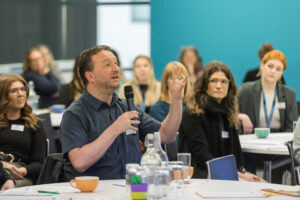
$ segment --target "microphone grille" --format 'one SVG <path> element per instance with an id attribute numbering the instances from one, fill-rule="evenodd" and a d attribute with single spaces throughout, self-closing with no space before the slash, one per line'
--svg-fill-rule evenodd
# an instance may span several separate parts
<path id="1" fill-rule="evenodd" d="M 124 88 L 124 92 L 126 99 L 131 98 L 135 97 L 134 96 L 133 90 L 131 85 L 126 86 Z"/>

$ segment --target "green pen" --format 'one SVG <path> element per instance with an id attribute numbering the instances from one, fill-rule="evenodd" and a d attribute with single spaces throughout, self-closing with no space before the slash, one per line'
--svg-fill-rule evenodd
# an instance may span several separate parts
<path id="1" fill-rule="evenodd" d="M 42 193 L 51 194 L 61 194 L 59 192 L 47 191 L 42 190 L 38 190 L 38 193 Z"/>

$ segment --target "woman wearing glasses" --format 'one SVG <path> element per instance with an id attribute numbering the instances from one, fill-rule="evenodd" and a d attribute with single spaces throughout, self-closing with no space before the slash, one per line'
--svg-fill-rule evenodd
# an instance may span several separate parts
<path id="1" fill-rule="evenodd" d="M 206 178 L 208 174 L 206 165 L 206 161 L 219 157 L 231 154 L 235 156 L 239 171 L 238 173 L 239 177 L 249 181 L 259 181 L 258 177 L 245 171 L 243 167 L 243 158 L 238 133 L 240 126 L 238 115 L 237 88 L 234 79 L 230 70 L 226 65 L 220 62 L 214 61 L 208 64 L 204 69 L 202 74 L 197 80 L 194 86 L 194 95 L 188 103 L 183 115 L 182 122 L 179 131 L 179 152 L 187 152 L 191 153 L 192 161 L 192 165 L 195 170 L 193 178 Z"/>
<path id="2" fill-rule="evenodd" d="M 46 139 L 43 127 L 41 121 L 36 116 L 32 114 L 32 108 L 27 103 L 29 92 L 27 83 L 22 76 L 15 74 L 5 74 L 0 77 L 0 159 L 4 168 L 16 181 L 16 187 L 24 186 L 33 184 L 38 176 L 41 169 L 46 150 Z"/>

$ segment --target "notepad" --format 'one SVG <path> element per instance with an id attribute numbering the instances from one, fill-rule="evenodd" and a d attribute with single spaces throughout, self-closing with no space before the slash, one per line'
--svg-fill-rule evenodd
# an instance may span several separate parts
<path id="1" fill-rule="evenodd" d="M 264 194 L 257 192 L 195 192 L 199 197 L 204 198 L 267 198 L 268 196 Z"/>

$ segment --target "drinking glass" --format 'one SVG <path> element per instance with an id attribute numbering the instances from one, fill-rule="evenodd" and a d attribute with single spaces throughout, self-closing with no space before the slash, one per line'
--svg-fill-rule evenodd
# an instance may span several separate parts
<path id="1" fill-rule="evenodd" d="M 170 164 L 169 165 L 172 173 L 172 180 L 169 188 L 168 199 L 170 196 L 171 200 L 173 197 L 177 198 L 181 197 L 184 193 L 183 182 L 183 162 L 181 161 L 172 161 L 168 163 Z"/>
<path id="2" fill-rule="evenodd" d="M 190 170 L 191 160 L 191 154 L 189 153 L 178 153 L 177 155 L 177 159 L 178 161 L 182 161 L 183 165 L 183 179 L 184 183 L 188 183 L 190 182 L 191 174 Z"/>

